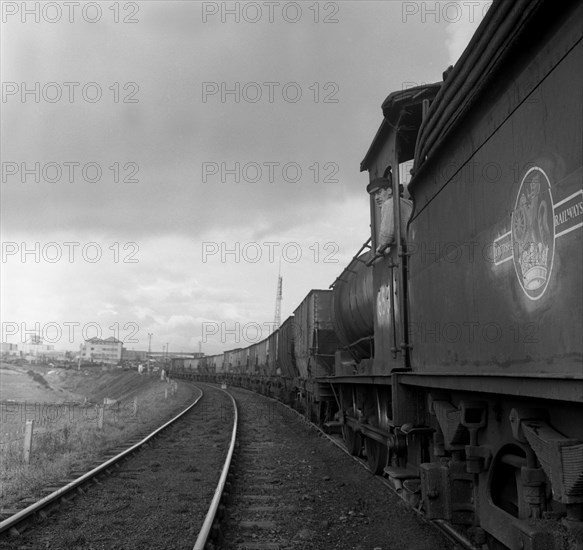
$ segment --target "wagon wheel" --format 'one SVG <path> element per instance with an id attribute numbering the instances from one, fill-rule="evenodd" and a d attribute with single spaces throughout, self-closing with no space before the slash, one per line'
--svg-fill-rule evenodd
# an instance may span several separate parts
<path id="1" fill-rule="evenodd" d="M 360 433 L 354 430 L 347 424 L 343 424 L 342 430 L 343 434 L 343 438 L 347 449 L 350 454 L 354 456 L 360 455 L 362 446 L 362 437 Z"/>
<path id="2" fill-rule="evenodd" d="M 376 475 L 381 474 L 387 464 L 388 452 L 387 446 L 371 438 L 367 437 L 365 440 L 365 448 L 367 456 L 367 462 L 369 470 Z"/>

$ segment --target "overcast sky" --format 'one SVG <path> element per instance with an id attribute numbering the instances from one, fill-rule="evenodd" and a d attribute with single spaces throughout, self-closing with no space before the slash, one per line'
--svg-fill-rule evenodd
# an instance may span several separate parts
<path id="1" fill-rule="evenodd" d="M 149 0 L 138 2 L 2 2 L 1 75 L 2 84 L 1 131 L 2 340 L 19 344 L 37 329 L 58 349 L 77 349 L 85 336 L 119 337 L 129 349 L 147 349 L 149 332 L 156 352 L 168 343 L 170 351 L 196 351 L 201 340 L 204 353 L 216 353 L 266 337 L 273 319 L 279 263 L 283 280 L 282 321 L 289 316 L 311 288 L 327 288 L 369 235 L 367 175 L 358 168 L 382 120 L 381 103 L 391 91 L 440 80 L 443 70 L 458 59 L 490 2 L 214 2 Z"/>

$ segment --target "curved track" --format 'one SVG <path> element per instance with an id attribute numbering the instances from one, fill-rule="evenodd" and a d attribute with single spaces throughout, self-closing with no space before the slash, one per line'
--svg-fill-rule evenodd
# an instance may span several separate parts
<path id="1" fill-rule="evenodd" d="M 46 511 L 51 509 L 62 501 L 66 502 L 68 497 L 99 476 L 110 471 L 122 461 L 141 449 L 153 439 L 174 424 L 195 407 L 203 396 L 203 392 L 199 387 L 194 386 L 201 393 L 193 402 L 170 420 L 141 439 L 113 456 L 107 459 L 101 464 L 49 494 L 41 499 L 0 522 L 0 535 L 7 532 L 17 535 L 33 520 L 38 516 L 42 518 L 46 516 Z"/>
<path id="2" fill-rule="evenodd" d="M 209 540 L 211 534 L 217 534 L 217 517 L 220 503 L 225 494 L 225 489 L 227 485 L 227 479 L 231 465 L 236 443 L 238 424 L 238 411 L 236 402 L 233 396 L 224 390 L 222 390 L 230 396 L 234 410 L 234 418 L 231 439 L 226 459 L 222 469 L 220 478 L 211 503 L 200 532 L 194 545 L 193 550 L 204 550 Z M 216 530 L 212 531 L 214 525 Z"/>
<path id="3" fill-rule="evenodd" d="M 198 540 L 193 550 L 221 548 L 227 550 L 279 550 L 285 548 L 365 548 L 382 547 L 401 548 L 444 549 L 451 546 L 404 506 L 395 505 L 394 498 L 373 476 L 364 475 L 350 466 L 351 461 L 315 435 L 325 435 L 329 441 L 337 443 L 292 408 L 275 406 L 276 400 L 237 387 L 234 392 L 239 406 L 239 441 L 231 472 L 227 475 L 226 465 L 214 498 L 215 506 L 207 521 L 211 537 Z M 313 434 L 306 434 L 307 427 Z"/>
<path id="4" fill-rule="evenodd" d="M 336 437 L 327 433 L 321 428 L 314 423 L 307 419 L 305 415 L 293 408 L 272 397 L 251 391 L 279 405 L 295 416 L 299 423 L 303 423 L 305 427 L 316 432 L 321 436 L 327 439 L 366 471 L 370 473 L 370 466 L 367 461 L 359 456 L 354 456 L 346 446 L 346 444 L 340 436 Z M 445 522 L 428 520 L 419 510 L 410 507 L 409 509 L 415 512 L 417 517 L 425 524 L 438 531 L 443 535 L 458 548 L 463 548 L 466 550 L 480 550 L 465 537 L 453 529 Z M 400 497 L 399 493 L 391 483 L 385 478 L 378 475 L 374 475 L 374 479 L 390 490 L 394 494 Z M 259 543 L 258 548 L 265 543 L 265 548 L 278 548 L 280 547 L 266 542 L 264 543 Z M 219 523 L 215 521 L 215 534 L 219 529 Z M 203 550 L 204 546 L 195 546 L 193 550 Z M 255 546 L 249 546 L 250 549 Z"/>

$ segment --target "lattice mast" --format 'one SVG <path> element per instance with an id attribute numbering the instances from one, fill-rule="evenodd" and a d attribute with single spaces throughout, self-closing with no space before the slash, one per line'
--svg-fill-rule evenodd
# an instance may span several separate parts
<path id="1" fill-rule="evenodd" d="M 280 259 L 279 269 L 278 276 L 278 281 L 276 293 L 276 298 L 274 320 L 274 326 L 273 331 L 277 331 L 280 326 L 281 322 L 281 313 L 282 291 L 281 263 L 281 257 Z"/>

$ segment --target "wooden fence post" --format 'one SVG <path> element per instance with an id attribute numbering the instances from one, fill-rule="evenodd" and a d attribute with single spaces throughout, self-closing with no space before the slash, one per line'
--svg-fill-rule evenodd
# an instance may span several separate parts
<path id="1" fill-rule="evenodd" d="M 26 423 L 24 442 L 24 462 L 29 465 L 30 460 L 32 443 L 33 433 L 34 420 L 27 420 Z"/>
<path id="2" fill-rule="evenodd" d="M 105 408 L 102 404 L 101 406 L 98 406 L 98 428 L 99 430 L 103 429 L 104 416 L 104 412 Z"/>

